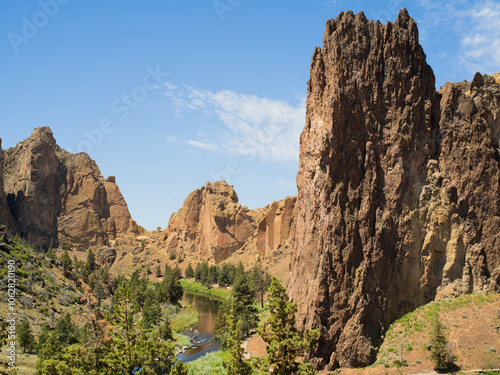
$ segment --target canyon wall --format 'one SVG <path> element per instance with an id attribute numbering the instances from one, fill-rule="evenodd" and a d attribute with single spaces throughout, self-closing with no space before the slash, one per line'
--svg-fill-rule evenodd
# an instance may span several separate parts
<path id="1" fill-rule="evenodd" d="M 299 170 L 297 176 L 298 193 L 292 235 L 292 256 L 288 286 L 291 298 L 298 303 L 298 325 L 302 328 L 320 328 L 319 345 L 313 361 L 317 367 L 364 366 L 374 361 L 381 336 L 393 320 L 429 301 L 457 294 L 498 290 L 500 282 L 500 204 L 499 111 L 500 87 L 493 77 L 476 75 L 472 83 L 448 84 L 437 94 L 435 87 L 435 78 L 420 44 L 417 25 L 404 8 L 394 22 L 385 24 L 367 20 L 363 13 L 342 12 L 335 20 L 327 21 L 322 48 L 316 48 L 312 58 L 307 100 L 306 123 L 300 138 Z"/>

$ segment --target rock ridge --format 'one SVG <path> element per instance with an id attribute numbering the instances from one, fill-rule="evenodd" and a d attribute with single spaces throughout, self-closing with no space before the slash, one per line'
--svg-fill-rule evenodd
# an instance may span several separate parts
<path id="1" fill-rule="evenodd" d="M 46 248 L 64 243 L 92 246 L 101 245 L 121 235 L 138 235 L 142 229 L 132 220 L 125 201 L 112 177 L 104 180 L 95 162 L 86 153 L 72 154 L 62 149 L 57 145 L 52 132 L 49 127 L 37 127 L 31 136 L 10 149 L 4 151 L 2 161 L 4 176 L 4 189 L 10 211 L 20 232 L 33 247 Z"/>

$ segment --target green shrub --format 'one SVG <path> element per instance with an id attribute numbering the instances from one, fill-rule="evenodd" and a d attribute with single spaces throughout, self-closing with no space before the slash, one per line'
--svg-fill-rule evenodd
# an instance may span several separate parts
<path id="1" fill-rule="evenodd" d="M 213 374 L 222 375 L 227 373 L 223 365 L 224 355 L 225 354 L 221 351 L 210 353 L 194 361 L 187 363 L 186 365 L 188 369 L 188 375 L 200 375 Z"/>
<path id="2" fill-rule="evenodd" d="M 406 362 L 402 362 L 401 360 L 397 359 L 398 360 L 394 360 L 392 366 L 395 367 L 399 368 L 402 367 L 408 367 L 408 363 Z"/>

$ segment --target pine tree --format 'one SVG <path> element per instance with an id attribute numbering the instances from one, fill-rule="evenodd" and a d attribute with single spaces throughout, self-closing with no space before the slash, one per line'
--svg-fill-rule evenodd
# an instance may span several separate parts
<path id="1" fill-rule="evenodd" d="M 87 267 L 90 272 L 94 271 L 97 267 L 95 260 L 95 257 L 93 252 L 90 248 L 88 251 L 87 260 L 87 264 L 86 262 Z"/>
<path id="2" fill-rule="evenodd" d="M 142 313 L 142 318 L 143 324 L 146 329 L 149 329 L 156 325 L 160 319 L 161 312 L 160 305 L 156 302 L 156 298 L 149 294 L 145 302 Z M 153 292 L 155 291 L 150 291 Z"/>
<path id="3" fill-rule="evenodd" d="M 448 342 L 445 329 L 447 328 L 441 323 L 438 313 L 433 320 L 433 328 L 431 332 L 431 354 L 430 359 L 434 362 L 435 366 L 435 370 L 449 370 L 452 364 L 452 360 L 449 355 L 448 350 Z"/>
<path id="4" fill-rule="evenodd" d="M 298 357 L 304 356 L 311 352 L 315 344 L 315 340 L 318 333 L 316 330 L 309 330 L 304 333 L 299 332 L 295 326 L 295 315 L 297 311 L 297 304 L 294 302 L 290 302 L 287 292 L 278 279 L 273 278 L 269 289 L 270 293 L 269 302 L 270 315 L 266 322 L 261 326 L 259 332 L 264 341 L 268 343 L 267 351 L 268 355 L 264 368 L 266 373 L 270 374 L 285 375 L 304 373 L 316 373 L 311 368 L 310 364 L 300 364 L 296 361 Z"/>
<path id="5" fill-rule="evenodd" d="M 78 331 L 75 325 L 72 323 L 70 314 L 68 312 L 63 318 L 58 321 L 54 330 L 54 334 L 56 335 L 58 342 L 62 347 L 68 346 L 74 344 L 78 342 Z"/>
<path id="6" fill-rule="evenodd" d="M 227 328 L 228 334 L 227 343 L 229 348 L 228 353 L 228 358 L 224 360 L 223 365 L 226 370 L 227 375 L 249 375 L 252 373 L 252 369 L 248 362 L 244 361 L 244 350 L 241 346 L 242 342 L 239 331 L 236 310 L 236 305 L 234 300 L 232 300 L 229 313 L 227 317 Z"/>
<path id="7" fill-rule="evenodd" d="M 258 309 L 254 306 L 255 298 L 248 278 L 244 273 L 238 275 L 234 283 L 232 294 L 232 298 L 235 306 L 236 319 L 238 326 L 238 331 L 241 339 L 248 336 L 252 330 L 258 326 Z M 225 301 L 221 306 L 215 321 L 213 329 L 214 333 L 213 340 L 218 343 L 223 349 L 230 349 L 229 337 L 227 328 L 231 307 L 230 301 Z"/>
<path id="8" fill-rule="evenodd" d="M 68 254 L 68 250 L 64 250 L 62 255 L 61 258 L 61 264 L 63 268 L 64 271 L 67 272 L 71 270 L 72 266 L 72 262 Z"/>
<path id="9" fill-rule="evenodd" d="M 261 268 L 260 265 L 255 265 L 251 273 L 251 277 L 252 287 L 256 296 L 257 296 L 261 304 L 261 308 L 264 308 L 264 297 L 271 282 L 271 276 Z"/>
<path id="10" fill-rule="evenodd" d="M 29 322 L 25 320 L 20 323 L 18 329 L 17 329 L 19 344 L 23 350 L 23 352 L 32 352 L 35 347 L 35 340 Z"/>
<path id="11" fill-rule="evenodd" d="M 190 278 L 194 277 L 194 271 L 191 265 L 192 264 L 188 264 L 188 265 L 185 271 L 185 278 Z"/>
<path id="12" fill-rule="evenodd" d="M 238 276 L 235 280 L 232 293 L 236 306 L 236 311 L 239 322 L 238 324 L 241 336 L 243 337 L 248 336 L 252 330 L 258 326 L 258 309 L 254 306 L 255 296 L 251 286 L 249 279 L 244 272 Z"/>
<path id="13" fill-rule="evenodd" d="M 170 320 L 167 314 L 165 316 L 159 328 L 159 335 L 160 339 L 162 339 L 166 341 L 169 340 L 173 340 L 173 335 Z"/>

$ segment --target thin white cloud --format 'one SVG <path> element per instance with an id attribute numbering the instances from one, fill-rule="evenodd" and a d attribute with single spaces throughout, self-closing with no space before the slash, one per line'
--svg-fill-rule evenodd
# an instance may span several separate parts
<path id="1" fill-rule="evenodd" d="M 446 2 L 439 2 L 427 0 L 418 0 L 418 4 L 425 9 L 425 15 L 421 23 L 422 38 L 432 38 L 437 40 L 454 34 L 459 42 L 458 48 L 449 51 L 451 55 L 449 59 L 456 62 L 456 66 L 471 75 L 478 71 L 482 73 L 495 73 L 500 71 L 500 2 L 489 0 L 476 1 L 462 0 L 450 0 Z"/>
<path id="2" fill-rule="evenodd" d="M 463 61 L 468 70 L 472 71 L 476 70 L 485 73 L 495 73 L 500 71 L 500 3 L 487 0 L 476 5 L 467 13 L 472 25 L 471 29 L 467 31 L 461 40 L 461 44 L 463 48 Z"/>
<path id="3" fill-rule="evenodd" d="M 224 90 L 216 92 L 201 90 L 187 86 L 181 88 L 168 88 L 166 94 L 176 107 L 191 110 L 202 111 L 205 116 L 212 116 L 219 120 L 224 126 L 222 130 L 215 128 L 214 133 L 209 136 L 204 135 L 188 142 L 192 146 L 203 148 L 210 151 L 223 151 L 231 155 L 243 155 L 251 157 L 257 156 L 265 160 L 281 161 L 286 160 L 298 160 L 299 144 L 299 136 L 305 122 L 305 100 L 294 106 L 285 101 L 258 97 L 253 95 L 240 94 L 233 91 Z"/>
<path id="4" fill-rule="evenodd" d="M 190 140 L 186 142 L 192 146 L 204 149 L 210 151 L 214 151 L 218 150 L 219 147 L 218 146 L 214 144 L 206 143 L 194 140 Z"/>

